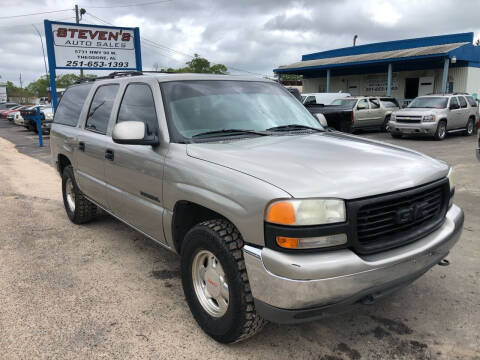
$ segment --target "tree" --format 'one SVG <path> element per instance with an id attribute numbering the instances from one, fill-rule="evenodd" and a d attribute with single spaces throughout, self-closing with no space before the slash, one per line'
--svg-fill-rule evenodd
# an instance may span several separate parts
<path id="1" fill-rule="evenodd" d="M 30 93 L 37 97 L 47 97 L 47 89 L 51 86 L 48 78 L 45 74 L 38 79 L 28 84 L 26 88 Z M 70 74 L 64 74 L 56 77 L 56 84 L 57 88 L 66 88 L 72 85 L 76 82 L 80 80 L 80 78 L 78 75 L 69 73 Z M 89 75 L 91 74 L 83 76 L 86 78 L 95 78 L 97 75 Z"/>
<path id="2" fill-rule="evenodd" d="M 8 98 L 15 97 L 28 97 L 32 96 L 32 93 L 31 93 L 26 89 L 21 88 L 17 86 L 12 82 L 11 81 L 7 81 L 7 96 Z"/>
<path id="3" fill-rule="evenodd" d="M 200 57 L 198 54 L 194 54 L 194 57 L 190 61 L 186 62 L 186 67 L 176 69 L 172 68 L 165 69 L 161 69 L 161 71 L 166 72 L 194 73 L 202 73 L 223 74 L 228 74 L 228 69 L 225 65 L 221 64 L 215 64 L 212 66 L 210 62 L 205 58 Z"/>
<path id="4" fill-rule="evenodd" d="M 32 82 L 27 85 L 26 89 L 37 97 L 46 97 L 47 95 L 47 87 L 49 87 L 49 82 L 46 75 L 45 75 L 34 81 Z"/>

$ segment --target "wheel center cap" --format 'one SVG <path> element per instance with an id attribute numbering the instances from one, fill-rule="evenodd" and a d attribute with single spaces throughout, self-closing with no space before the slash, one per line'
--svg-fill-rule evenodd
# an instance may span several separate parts
<path id="1" fill-rule="evenodd" d="M 214 297 L 216 297 L 220 295 L 220 279 L 218 274 L 212 269 L 207 269 L 206 273 L 205 274 L 205 281 L 208 292 Z"/>

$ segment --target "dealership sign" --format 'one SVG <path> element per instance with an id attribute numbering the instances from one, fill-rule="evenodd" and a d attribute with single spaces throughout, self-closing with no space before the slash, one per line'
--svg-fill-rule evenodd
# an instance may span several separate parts
<path id="1" fill-rule="evenodd" d="M 92 27 L 80 25 L 74 25 L 52 24 L 52 29 L 55 60 L 57 68 L 84 68 L 107 69 L 136 69 L 135 29 L 118 28 L 114 29 L 101 27 Z"/>
<path id="2" fill-rule="evenodd" d="M 120 71 L 131 70 L 142 71 L 139 28 L 129 28 L 58 22 L 53 22 L 44 20 L 51 85 L 52 102 L 55 109 L 57 104 L 55 85 L 55 75 L 56 69 L 114 70 Z"/>

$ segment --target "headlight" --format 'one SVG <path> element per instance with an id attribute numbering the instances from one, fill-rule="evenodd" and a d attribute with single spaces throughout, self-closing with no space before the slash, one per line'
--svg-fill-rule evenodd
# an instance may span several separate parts
<path id="1" fill-rule="evenodd" d="M 447 175 L 448 181 L 449 179 L 450 192 L 449 207 L 451 207 L 453 203 L 453 199 L 455 191 L 455 187 L 453 173 L 453 168 L 451 167 Z"/>
<path id="2" fill-rule="evenodd" d="M 45 117 L 47 120 L 52 120 L 53 118 L 53 114 L 46 114 Z"/>
<path id="3" fill-rule="evenodd" d="M 391 122 L 392 121 L 395 121 L 396 117 L 396 116 L 393 112 L 390 117 Z"/>
<path id="4" fill-rule="evenodd" d="M 423 117 L 423 122 L 434 122 L 435 120 L 435 116 L 433 115 L 426 115 L 424 116 Z"/>
<path id="5" fill-rule="evenodd" d="M 265 220 L 271 223 L 283 225 L 302 226 L 328 224 L 342 222 L 346 221 L 346 213 L 344 201 L 339 199 L 306 199 L 304 200 L 286 200 L 274 202 L 268 206 L 266 213 Z"/>

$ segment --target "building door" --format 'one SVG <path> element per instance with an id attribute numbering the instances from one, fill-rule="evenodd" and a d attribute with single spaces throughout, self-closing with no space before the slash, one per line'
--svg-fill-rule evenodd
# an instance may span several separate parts
<path id="1" fill-rule="evenodd" d="M 430 76 L 428 77 L 421 77 L 419 78 L 419 82 L 418 95 L 420 96 L 424 95 L 431 94 L 434 92 L 434 77 Z"/>
<path id="2" fill-rule="evenodd" d="M 358 81 L 352 80 L 347 80 L 347 92 L 351 94 L 352 96 L 359 95 L 360 95 L 360 86 Z"/>
<path id="3" fill-rule="evenodd" d="M 405 81 L 405 99 L 413 99 L 417 97 L 418 96 L 419 88 L 419 78 L 406 78 Z"/>

